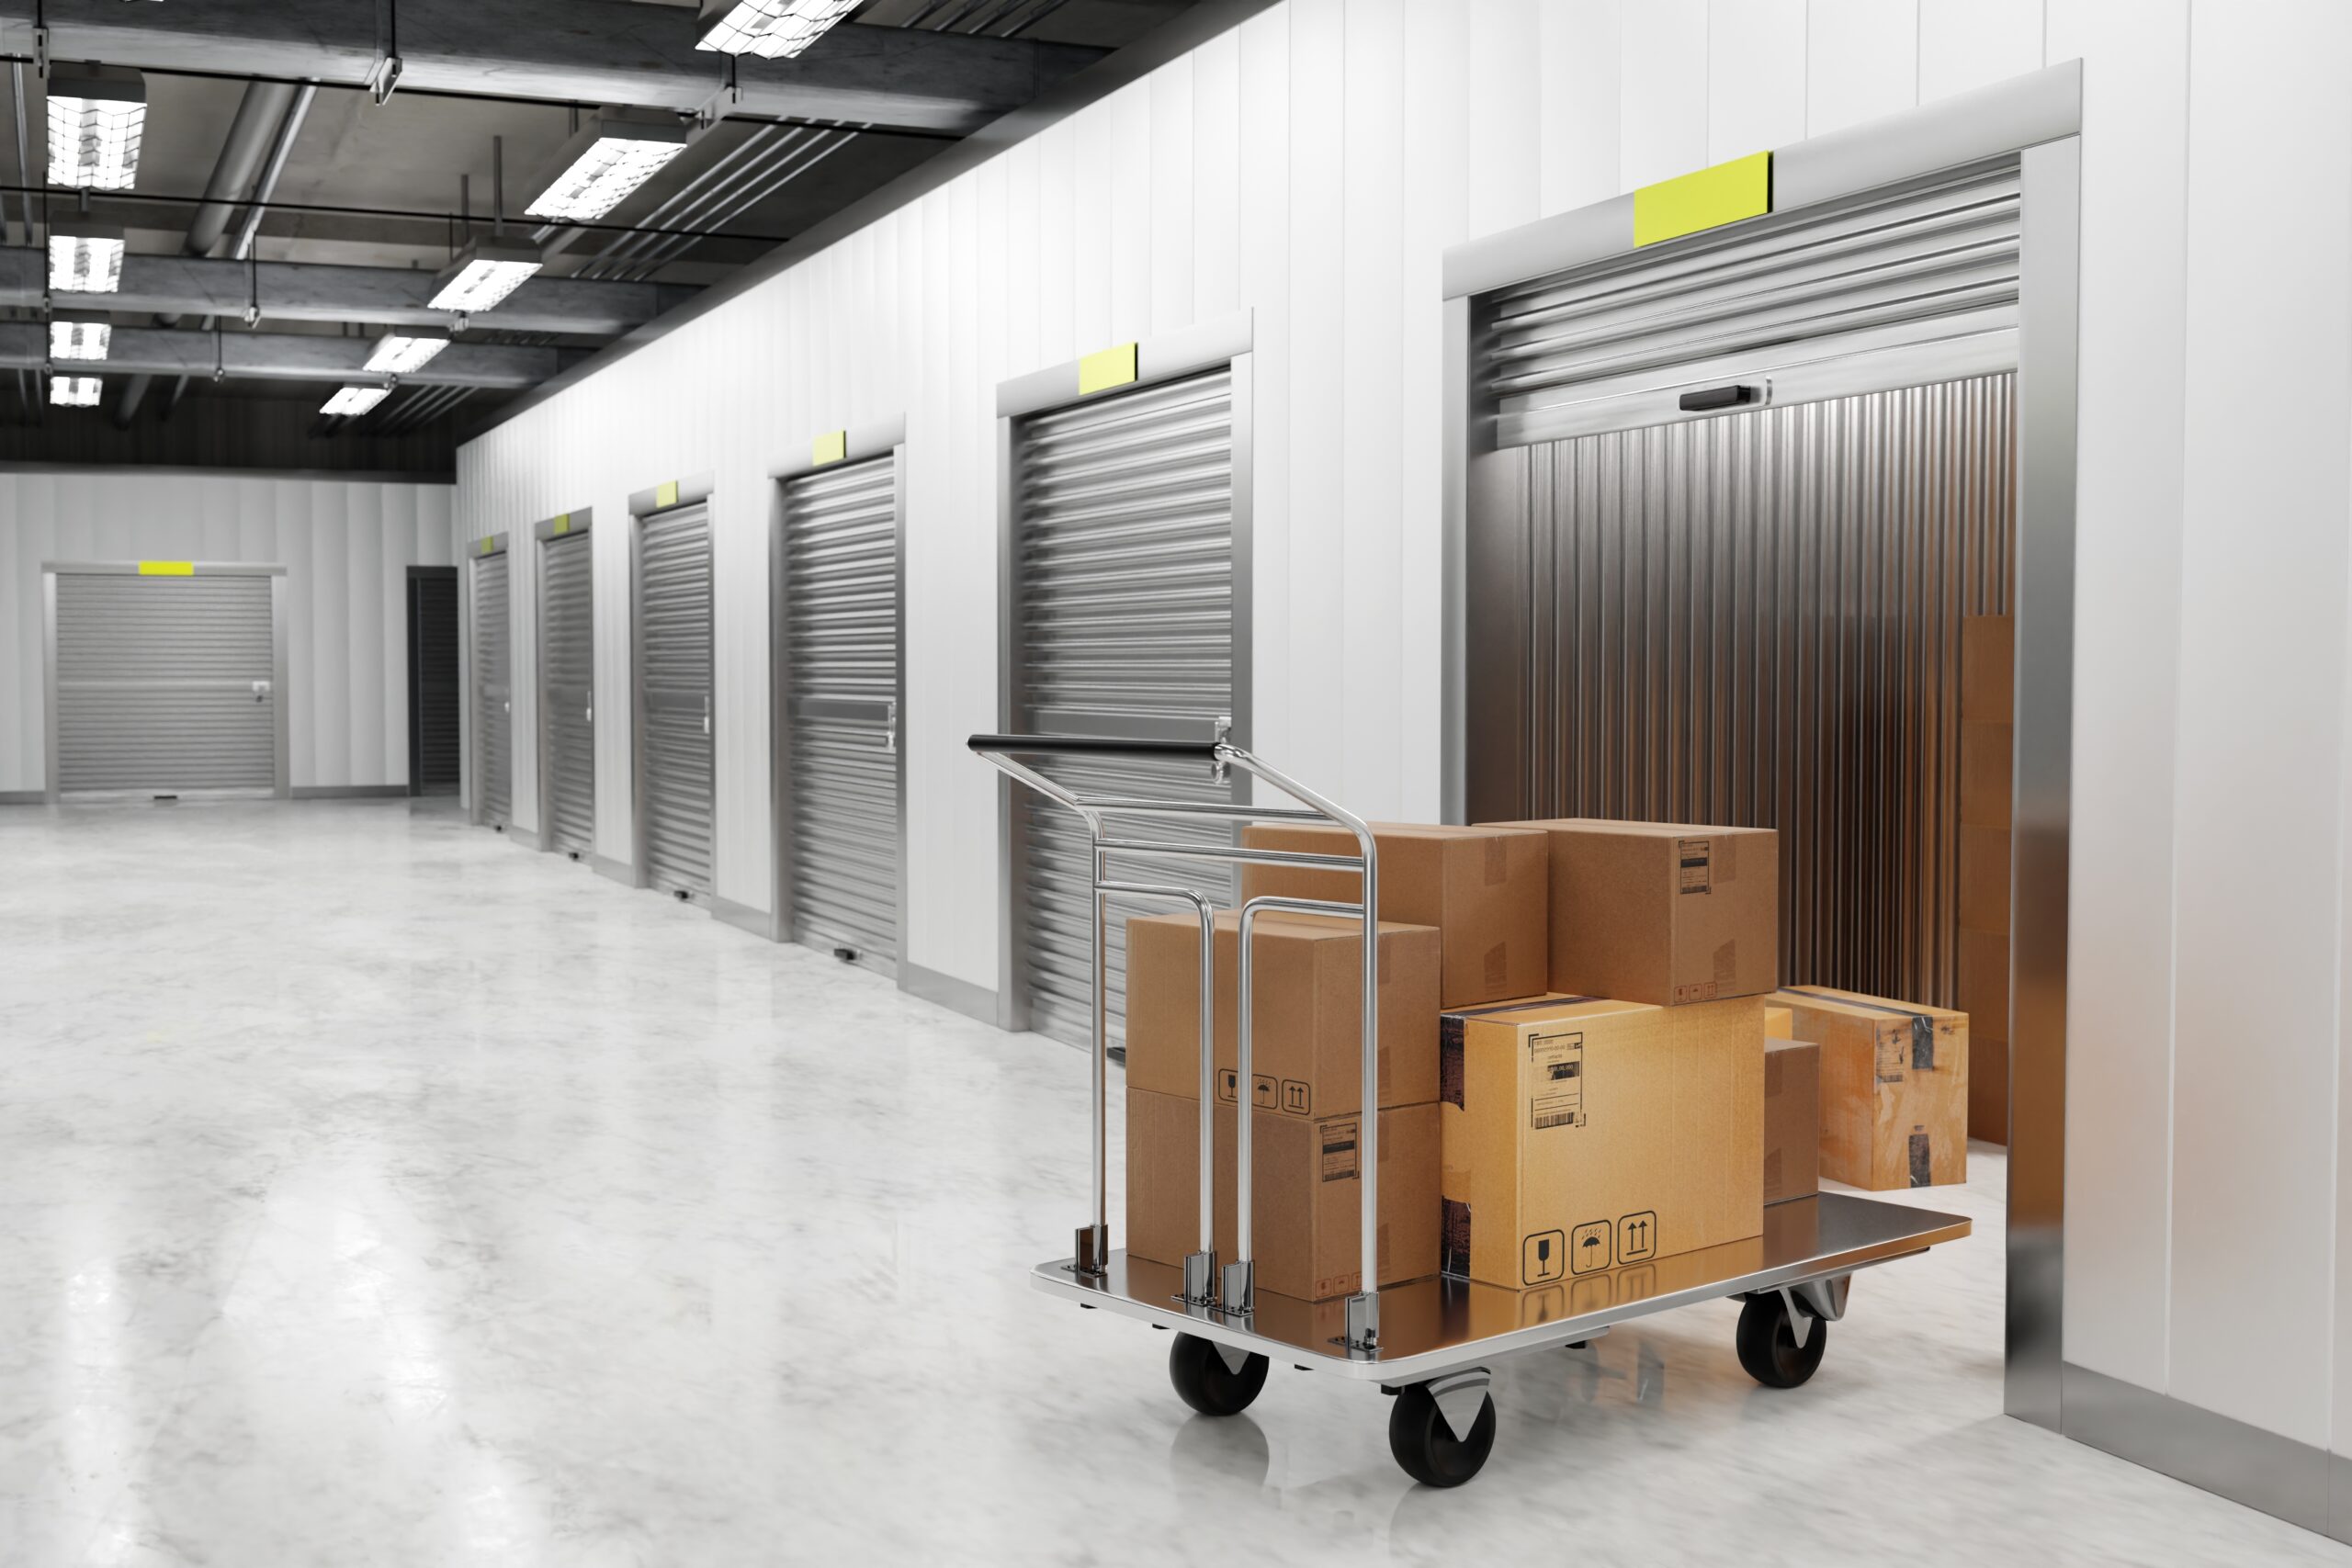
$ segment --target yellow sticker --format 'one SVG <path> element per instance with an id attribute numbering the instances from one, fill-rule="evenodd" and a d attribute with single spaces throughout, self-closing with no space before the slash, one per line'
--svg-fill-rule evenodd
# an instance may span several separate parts
<path id="1" fill-rule="evenodd" d="M 1083 356 L 1080 363 L 1079 391 L 1081 396 L 1133 383 L 1138 379 L 1137 344 L 1132 342 Z"/>
<path id="2" fill-rule="evenodd" d="M 193 562 L 152 560 L 139 562 L 139 574 L 142 576 L 171 576 L 185 577 L 193 575 Z"/>
<path id="3" fill-rule="evenodd" d="M 1761 152 L 1636 189 L 1634 197 L 1634 243 L 1638 247 L 1771 212 L 1771 153 Z"/>
<path id="4" fill-rule="evenodd" d="M 679 482 L 668 480 L 656 488 L 656 505 L 660 510 L 677 506 L 679 500 Z"/>
<path id="5" fill-rule="evenodd" d="M 479 549 L 479 554 L 485 557 L 492 553 L 494 539 L 486 536 L 480 541 Z"/>
<path id="6" fill-rule="evenodd" d="M 812 465 L 822 466 L 844 460 L 846 454 L 846 430 L 836 430 L 816 436 L 812 443 Z"/>
<path id="7" fill-rule="evenodd" d="M 553 522 L 552 533 L 559 536 L 568 534 L 570 527 L 570 518 L 568 513 L 559 515 Z"/>

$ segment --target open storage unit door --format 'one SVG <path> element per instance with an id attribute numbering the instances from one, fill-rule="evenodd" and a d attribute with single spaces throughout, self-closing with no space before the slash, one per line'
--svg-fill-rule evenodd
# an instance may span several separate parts
<path id="1" fill-rule="evenodd" d="M 410 566 L 407 581 L 410 795 L 457 792 L 460 786 L 462 764 L 462 676 L 457 568 Z"/>
<path id="2" fill-rule="evenodd" d="M 475 755 L 473 821 L 503 829 L 512 823 L 513 741 L 512 738 L 512 611 L 507 536 L 502 534 L 480 541 L 469 561 Z"/>
<path id="3" fill-rule="evenodd" d="M 1958 990 L 1961 638 L 1965 619 L 2008 613 L 2016 538 L 2015 381 L 2020 189 L 2009 158 L 1502 289 L 1473 306 L 1473 405 L 1491 414 L 1496 448 L 1472 458 L 1465 544 L 1465 798 L 1469 820 L 1583 817 L 1767 827 L 1780 833 L 1782 977 L 1951 1007 Z"/>
<path id="4" fill-rule="evenodd" d="M 569 513 L 537 525 L 539 547 L 539 705 L 542 844 L 576 861 L 594 852 L 595 798 L 594 709 L 593 547 L 588 513 Z"/>
<path id="5" fill-rule="evenodd" d="M 280 694 L 283 678 L 282 568 L 173 562 L 45 564 L 50 655 L 47 797 L 51 800 L 132 795 L 272 796 L 288 794 L 286 732 Z"/>
<path id="6" fill-rule="evenodd" d="M 899 740 L 902 695 L 902 566 L 899 430 L 866 438 L 844 431 L 820 444 L 827 461 L 781 474 L 777 655 L 780 894 L 789 939 L 888 976 L 898 972 L 904 906 L 903 754 Z"/>
<path id="7" fill-rule="evenodd" d="M 1248 338 L 1246 326 L 1217 340 L 1141 345 L 1133 386 L 1078 398 L 1076 367 L 1009 382 L 999 396 L 1009 444 L 1004 550 L 1005 728 L 1009 731 L 1246 741 L 1246 569 Z M 1006 938 L 1008 1021 L 1072 1043 L 1090 1043 L 1092 1031 L 1091 869 L 1084 823 L 1030 790 L 1013 791 L 1007 840 L 1011 906 Z M 1036 761 L 1037 771 L 1089 796 L 1146 796 L 1230 804 L 1240 787 L 1202 763 L 1069 757 Z M 1227 907 L 1237 896 L 1230 867 L 1215 861 L 1123 855 L 1113 869 L 1123 879 L 1190 887 Z M 1105 1024 L 1111 1047 L 1124 1049 L 1125 924 L 1132 916 L 1176 908 L 1171 901 L 1111 898 L 1107 926 Z M 1229 845 L 1231 822 L 1210 817 L 1131 822 L 1137 837 Z"/>
<path id="8" fill-rule="evenodd" d="M 712 547 L 707 494 L 680 501 L 677 486 L 664 486 L 656 496 L 671 504 L 637 514 L 634 562 L 636 803 L 639 874 L 646 886 L 683 897 L 708 897 L 714 890 L 714 812 L 715 781 Z"/>

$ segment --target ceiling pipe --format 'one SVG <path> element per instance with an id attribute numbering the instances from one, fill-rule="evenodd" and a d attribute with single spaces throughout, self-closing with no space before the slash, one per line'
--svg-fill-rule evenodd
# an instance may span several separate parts
<path id="1" fill-rule="evenodd" d="M 803 148 L 804 156 L 787 168 L 780 164 L 770 167 L 776 177 L 733 209 L 718 221 L 723 223 L 751 211 L 790 183 L 850 143 L 857 132 L 844 129 L 830 144 Z M 628 268 L 625 281 L 643 281 L 691 246 L 693 241 L 662 241 L 650 254 Z"/>
<path id="2" fill-rule="evenodd" d="M 667 201 L 648 221 L 667 227 L 729 199 L 735 192 L 766 175 L 775 165 L 769 155 L 784 156 L 812 130 L 763 127 Z M 640 232 L 620 236 L 582 267 L 577 276 L 586 278 L 607 278 L 650 243 L 650 237 Z"/>

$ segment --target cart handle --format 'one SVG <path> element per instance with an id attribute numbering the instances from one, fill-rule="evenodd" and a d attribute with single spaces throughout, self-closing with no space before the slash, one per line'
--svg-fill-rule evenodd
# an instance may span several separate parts
<path id="1" fill-rule="evenodd" d="M 968 749 L 978 753 L 1136 756 L 1217 761 L 1220 742 L 1214 740 L 1187 740 L 1169 739 L 1136 739 L 1102 736 L 974 734 L 967 740 Z"/>

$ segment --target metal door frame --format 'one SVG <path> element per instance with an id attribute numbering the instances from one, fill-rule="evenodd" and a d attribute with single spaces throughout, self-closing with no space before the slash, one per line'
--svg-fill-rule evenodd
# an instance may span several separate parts
<path id="1" fill-rule="evenodd" d="M 466 554 L 465 593 L 466 659 L 463 665 L 468 678 L 466 705 L 469 719 L 470 755 L 467 758 L 465 785 L 469 824 L 487 825 L 482 773 L 487 750 L 482 742 L 484 716 L 480 707 L 481 682 L 473 666 L 480 646 L 479 625 L 478 562 L 491 557 L 508 556 L 507 606 L 509 771 L 509 818 L 514 806 L 514 731 L 511 711 L 514 665 L 514 605 L 515 584 L 509 534 L 502 530 L 473 542 Z"/>
<path id="2" fill-rule="evenodd" d="M 1001 382 L 997 389 L 999 729 L 1015 731 L 1022 651 L 1016 611 L 1018 600 L 1017 425 L 1026 417 L 1225 368 L 1231 376 L 1233 643 L 1232 711 L 1225 738 L 1246 749 L 1252 741 L 1254 578 L 1253 314 L 1247 310 L 1135 343 L 1135 379 L 1091 393 L 1080 392 L 1086 355 Z M 1000 778 L 997 813 L 1000 952 L 997 1023 L 1010 1032 L 1031 1028 L 1016 871 L 1023 848 L 1011 781 Z M 1217 739 L 1180 727 L 1127 726 L 1134 735 L 1194 739 Z M 1234 770 L 1235 800 L 1247 803 L 1250 786 L 1246 772 Z"/>
<path id="3" fill-rule="evenodd" d="M 533 727 L 537 791 L 537 847 L 548 852 L 555 852 L 552 831 L 554 793 L 548 728 L 550 708 L 546 647 L 546 561 L 548 544 L 554 539 L 593 531 L 593 509 L 583 509 L 538 522 L 532 526 L 531 535 L 536 543 L 532 557 L 535 656 L 535 722 Z M 592 666 L 594 661 L 594 540 L 588 545 L 591 574 Z M 594 819 L 592 812 L 590 853 L 579 857 L 584 860 L 593 858 Z M 592 788 L 595 752 L 592 719 Z M 593 712 L 594 669 L 591 682 Z"/>
<path id="4" fill-rule="evenodd" d="M 2022 193 L 2018 318 L 2017 697 L 2011 946 L 2013 977 L 2005 1409 L 2022 1419 L 2062 1431 L 2066 954 L 2073 685 L 2075 450 L 2082 69 L 2075 61 L 1772 152 L 1773 210 L 1781 213 L 1988 159 L 2018 158 Z M 1444 261 L 1442 792 L 1445 818 L 1459 821 L 1466 800 L 1466 541 L 1474 509 L 1486 515 L 1470 480 L 1474 460 L 1494 449 L 1494 414 L 1474 402 L 1474 310 L 1497 289 L 1634 252 L 1634 196 L 1629 194 L 1449 250 Z"/>
<path id="5" fill-rule="evenodd" d="M 43 618 L 45 774 L 43 798 L 48 805 L 63 804 L 60 765 L 57 655 L 57 578 L 61 575 L 116 575 L 266 576 L 271 579 L 272 688 L 274 743 L 273 785 L 266 793 L 244 790 L 188 792 L 210 798 L 291 798 L 289 726 L 288 707 L 288 638 L 287 568 L 281 564 L 203 561 L 199 562 L 129 561 L 49 561 L 41 562 Z M 146 798 L 151 792 L 105 792 L 124 798 Z M 104 798 L 100 795 L 77 794 L 76 800 Z M 152 570 L 160 565 L 174 569 L 166 574 Z"/>
<path id="6" fill-rule="evenodd" d="M 650 521 L 670 512 L 701 504 L 708 511 L 713 656 L 713 769 L 711 810 L 712 891 L 701 903 L 716 900 L 720 871 L 716 753 L 717 724 L 716 684 L 717 681 L 716 592 L 717 520 L 714 474 L 707 472 L 632 492 L 629 501 L 629 650 L 631 790 L 630 795 L 631 847 L 630 885 L 640 889 L 651 887 L 648 856 L 649 826 L 645 787 L 646 756 L 644 679 L 643 527 Z"/>
<path id="7" fill-rule="evenodd" d="M 894 603 L 897 828 L 896 927 L 895 977 L 899 989 L 909 989 L 907 946 L 909 896 L 907 765 L 906 559 L 908 504 L 905 419 L 901 416 L 841 431 L 842 453 L 820 460 L 813 442 L 808 457 L 773 468 L 769 547 L 771 735 L 772 937 L 778 942 L 791 941 L 794 884 L 790 827 L 793 806 L 790 766 L 793 728 L 789 712 L 786 489 L 791 482 L 820 470 L 888 457 L 893 464 L 894 550 Z"/>

